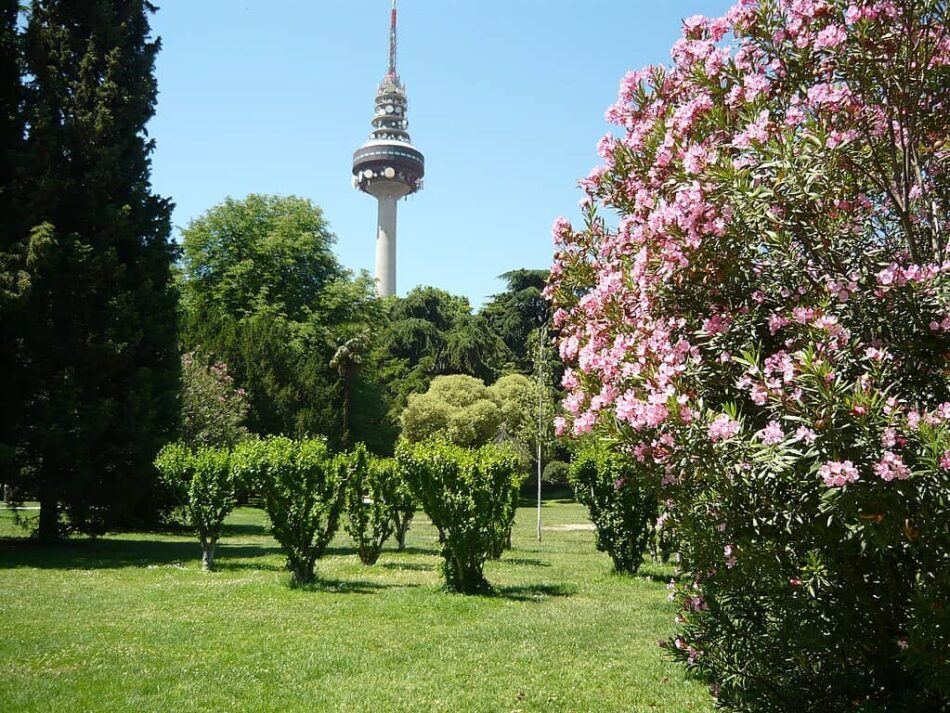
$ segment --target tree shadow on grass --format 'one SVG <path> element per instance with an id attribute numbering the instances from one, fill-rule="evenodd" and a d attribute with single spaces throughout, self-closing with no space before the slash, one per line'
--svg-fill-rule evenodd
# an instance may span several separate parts
<path id="1" fill-rule="evenodd" d="M 562 584 L 532 584 L 530 585 L 518 585 L 499 587 L 494 587 L 493 591 L 488 596 L 520 601 L 540 602 L 553 597 L 568 597 L 576 593 L 576 587 Z"/>
<path id="2" fill-rule="evenodd" d="M 550 567 L 551 563 L 532 558 L 502 557 L 498 562 L 505 564 L 523 565 L 541 567 Z"/>
<path id="3" fill-rule="evenodd" d="M 0 569 L 26 567 L 44 569 L 114 569 L 130 567 L 142 567 L 199 561 L 201 556 L 201 548 L 197 541 L 174 541 L 101 538 L 97 539 L 72 540 L 56 545 L 44 545 L 32 540 L 5 540 L 0 543 Z M 281 554 L 277 546 L 229 545 L 223 542 L 218 548 L 217 563 L 224 569 L 239 563 L 228 563 L 232 559 L 247 559 Z"/>
<path id="4" fill-rule="evenodd" d="M 269 529 L 263 524 L 229 524 L 225 523 L 223 527 L 223 537 L 254 536 L 266 537 L 270 535 Z"/>
<path id="5" fill-rule="evenodd" d="M 386 569 L 395 570 L 420 571 L 433 571 L 436 569 L 436 565 L 407 562 L 385 562 L 377 565 L 378 566 Z"/>
<path id="6" fill-rule="evenodd" d="M 360 580 L 342 580 L 323 577 L 318 574 L 315 582 L 303 585 L 291 584 L 291 588 L 296 591 L 347 594 L 371 594 L 388 589 L 414 587 L 419 585 L 409 584 L 392 585 Z"/>
<path id="7" fill-rule="evenodd" d="M 403 551 L 384 549 L 382 554 L 389 554 L 422 555 L 433 556 L 438 555 L 437 550 L 408 546 Z M 328 546 L 323 553 L 327 556 L 353 556 L 357 555 L 357 549 L 353 546 Z"/>

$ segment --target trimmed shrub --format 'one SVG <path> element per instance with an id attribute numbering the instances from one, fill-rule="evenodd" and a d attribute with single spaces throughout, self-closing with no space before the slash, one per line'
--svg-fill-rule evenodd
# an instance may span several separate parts
<path id="1" fill-rule="evenodd" d="M 376 564 L 385 542 L 394 531 L 398 515 L 400 482 L 395 468 L 380 466 L 378 461 L 360 444 L 350 453 L 337 456 L 346 476 L 346 512 L 344 528 L 356 545 L 360 560 L 367 565 Z"/>
<path id="2" fill-rule="evenodd" d="M 221 534 L 224 521 L 236 505 L 239 486 L 239 480 L 232 471 L 230 454 L 226 449 L 205 447 L 193 451 L 181 443 L 166 445 L 157 456 L 155 463 L 162 479 L 186 513 L 189 523 L 197 530 L 202 550 L 202 567 L 207 570 L 213 570 L 217 545 Z"/>
<path id="3" fill-rule="evenodd" d="M 569 468 L 569 477 L 577 500 L 587 507 L 596 529 L 596 547 L 609 555 L 617 572 L 623 574 L 635 574 L 643 561 L 645 552 L 651 541 L 658 510 L 655 492 L 630 460 L 603 445 L 583 450 Z"/>
<path id="4" fill-rule="evenodd" d="M 490 589 L 483 573 L 485 561 L 497 547 L 499 533 L 508 521 L 510 505 L 517 492 L 523 478 L 517 453 L 493 445 L 471 450 L 444 443 L 403 444 L 398 447 L 396 458 L 414 494 L 433 523 L 442 534 L 441 551 L 443 562 L 441 569 L 446 589 L 467 595 Z"/>
<path id="5" fill-rule="evenodd" d="M 370 469 L 377 471 L 376 477 L 393 485 L 389 491 L 390 502 L 392 503 L 393 531 L 397 541 L 398 551 L 405 551 L 405 540 L 417 507 L 417 503 L 401 469 L 394 458 L 387 459 L 374 459 L 370 465 Z"/>
<path id="6" fill-rule="evenodd" d="M 281 436 L 258 441 L 239 444 L 234 453 L 235 470 L 255 483 L 262 495 L 273 535 L 287 556 L 286 568 L 292 573 L 294 585 L 313 583 L 315 563 L 321 556 L 337 531 L 344 503 L 346 466 L 330 452 L 324 439 L 295 441 Z"/>

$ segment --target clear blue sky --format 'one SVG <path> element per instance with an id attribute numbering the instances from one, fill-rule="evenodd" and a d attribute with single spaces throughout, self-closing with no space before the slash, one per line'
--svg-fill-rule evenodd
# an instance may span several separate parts
<path id="1" fill-rule="evenodd" d="M 725 0 L 401 0 L 399 72 L 408 89 L 410 129 L 414 144 L 427 155 L 426 189 L 400 204 L 398 243 L 398 287 L 401 294 L 422 283 L 468 296 L 475 307 L 503 286 L 496 276 L 516 267 L 548 267 L 551 261 L 550 223 L 560 214 L 576 219 L 580 193 L 575 183 L 597 164 L 596 142 L 608 129 L 603 117 L 626 70 L 667 61 L 682 18 L 694 14 L 721 15 L 731 3 Z M 228 196 L 239 198 L 253 192 L 300 195 L 321 206 L 338 240 L 336 251 L 345 267 L 373 270 L 376 201 L 351 188 L 351 153 L 367 139 L 376 87 L 387 69 L 389 0 L 158 0 L 161 8 L 151 22 L 164 43 L 157 69 L 161 97 L 149 131 L 157 142 L 153 173 L 154 189 L 176 201 L 174 224 L 180 228 Z"/>

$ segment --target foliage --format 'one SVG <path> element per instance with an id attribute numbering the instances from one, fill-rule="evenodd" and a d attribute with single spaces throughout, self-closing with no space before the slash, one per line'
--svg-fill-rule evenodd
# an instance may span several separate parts
<path id="1" fill-rule="evenodd" d="M 159 488 L 152 463 L 161 445 L 173 435 L 178 420 L 179 356 L 176 347 L 176 295 L 170 274 L 176 250 L 169 238 L 171 203 L 150 191 L 150 156 L 155 146 L 145 130 L 155 110 L 157 88 L 153 70 L 160 43 L 150 37 L 149 16 L 154 8 L 146 2 L 34 0 L 28 12 L 18 18 L 15 5 L 4 2 L 0 19 L 2 94 L 0 160 L 19 180 L 1 183 L 3 224 L 17 233 L 0 238 L 0 263 L 12 259 L 16 299 L 2 319 L 2 365 L 12 387 L 6 395 L 0 439 L 15 456 L 15 483 L 41 500 L 38 535 L 45 540 L 59 536 L 64 513 L 71 528 L 96 533 L 118 525 L 154 518 Z M 23 29 L 22 37 L 11 37 L 10 18 Z M 17 208 L 7 215 L 3 202 L 11 197 Z M 5 194 L 18 186 L 29 186 L 29 191 Z"/>
<path id="2" fill-rule="evenodd" d="M 367 565 L 376 564 L 386 540 L 396 531 L 397 524 L 407 527 L 403 510 L 406 506 L 403 489 L 398 470 L 390 464 L 383 464 L 368 454 L 365 448 L 360 444 L 350 453 L 339 456 L 345 470 L 347 483 L 345 529 L 356 545 L 360 560 Z M 401 534 L 404 542 L 405 533 L 404 529 Z"/>
<path id="3" fill-rule="evenodd" d="M 548 274 L 548 270 L 516 269 L 499 276 L 506 282 L 506 290 L 491 297 L 480 313 L 494 332 L 498 334 L 507 347 L 512 357 L 512 364 L 518 372 L 526 374 L 532 372 L 533 364 L 531 341 L 533 333 L 549 324 L 551 309 L 543 294 Z"/>
<path id="4" fill-rule="evenodd" d="M 473 451 L 445 443 L 410 444 L 404 443 L 397 448 L 396 458 L 415 496 L 441 535 L 442 573 L 447 590 L 471 595 L 489 588 L 483 574 L 484 562 L 498 546 L 499 532 L 508 524 L 509 510 L 523 478 L 517 453 L 490 445 Z"/>
<path id="5" fill-rule="evenodd" d="M 417 508 L 417 502 L 402 471 L 394 458 L 375 459 L 371 462 L 370 469 L 378 472 L 373 476 L 389 484 L 389 495 L 393 516 L 393 532 L 396 538 L 399 551 L 404 551 L 406 546 L 406 535 L 409 530 Z"/>
<path id="6" fill-rule="evenodd" d="M 563 461 L 557 460 L 551 460 L 545 466 L 542 475 L 542 481 L 554 486 L 563 486 L 568 485 L 569 464 Z"/>
<path id="7" fill-rule="evenodd" d="M 191 447 L 212 446 L 232 447 L 249 435 L 244 423 L 248 408 L 244 389 L 234 387 L 232 377 L 228 372 L 227 365 L 220 362 L 208 366 L 201 361 L 201 357 L 193 352 L 182 356 L 182 440 Z"/>
<path id="8" fill-rule="evenodd" d="M 337 531 L 345 497 L 347 466 L 333 457 L 323 438 L 296 441 L 285 437 L 273 437 L 259 441 L 242 443 L 234 451 L 235 472 L 240 476 L 254 481 L 263 496 L 273 535 L 287 555 L 286 566 L 292 573 L 294 585 L 308 584 L 314 582 L 314 567 Z"/>
<path id="9" fill-rule="evenodd" d="M 380 340 L 380 360 L 384 381 L 392 398 L 393 417 L 398 418 L 411 393 L 424 393 L 433 378 L 440 375 L 465 374 L 487 382 L 495 380 L 510 357 L 504 343 L 481 315 L 474 315 L 466 298 L 453 295 L 433 287 L 418 287 L 409 292 L 405 298 L 390 299 L 389 318 Z"/>
<path id="10" fill-rule="evenodd" d="M 189 522 L 197 530 L 202 550 L 202 567 L 208 570 L 213 569 L 217 545 L 221 535 L 224 521 L 236 505 L 239 485 L 231 466 L 230 452 L 225 448 L 203 447 L 192 450 L 190 444 L 176 443 L 165 446 L 159 453 L 155 462 L 163 480 L 187 514 Z"/>
<path id="11" fill-rule="evenodd" d="M 441 438 L 461 446 L 474 447 L 484 445 L 494 439 L 501 424 L 502 414 L 490 390 L 478 378 L 462 375 L 436 377 L 425 394 L 412 394 L 401 418 L 403 437 L 412 443 Z"/>
<path id="12" fill-rule="evenodd" d="M 832 710 L 938 710 L 950 704 L 950 640 L 946 604 L 950 594 L 950 423 L 947 227 L 950 208 L 950 50 L 946 2 L 742 1 L 722 19 L 690 18 L 673 51 L 674 65 L 629 73 L 608 116 L 623 135 L 605 137 L 598 148 L 605 162 L 585 182 L 585 227 L 577 232 L 562 218 L 554 226 L 558 250 L 548 294 L 553 297 L 568 394 L 559 430 L 610 434 L 663 492 L 688 578 L 674 590 L 682 625 L 669 650 L 692 669 L 709 677 L 723 707 L 739 710 L 792 710 L 806 700 L 812 708 Z M 613 228 L 599 215 L 602 208 L 621 214 Z"/>
<path id="13" fill-rule="evenodd" d="M 583 450 L 569 466 L 569 479 L 577 500 L 586 506 L 597 532 L 597 548 L 610 556 L 616 571 L 622 574 L 635 574 L 642 564 L 645 552 L 652 538 L 654 523 L 657 517 L 657 500 L 655 491 L 649 482 L 629 460 L 602 445 Z"/>
<path id="14" fill-rule="evenodd" d="M 373 384 L 375 365 L 357 365 L 333 361 L 341 345 L 379 328 L 384 321 L 381 302 L 375 298 L 372 280 L 365 274 L 354 277 L 341 267 L 331 250 L 334 240 L 320 209 L 303 198 L 251 195 L 240 201 L 229 199 L 208 211 L 183 231 L 182 339 L 187 349 L 197 349 L 227 363 L 236 383 L 249 393 L 248 429 L 258 434 L 325 435 L 333 445 L 342 446 L 347 438 L 365 440 L 371 447 L 383 450 L 391 446 L 392 434 L 384 432 L 390 444 L 373 442 L 389 407 Z"/>

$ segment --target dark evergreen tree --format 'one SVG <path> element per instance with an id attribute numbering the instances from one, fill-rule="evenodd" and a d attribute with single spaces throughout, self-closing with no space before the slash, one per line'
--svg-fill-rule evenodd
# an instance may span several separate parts
<path id="1" fill-rule="evenodd" d="M 17 29 L 18 0 L 0 0 L 0 370 L 10 382 L 0 406 L 0 483 L 9 483 L 15 479 L 14 466 L 14 428 L 19 419 L 19 401 L 14 392 L 19 382 L 15 368 L 15 341 L 8 328 L 11 313 L 28 288 L 28 277 L 22 255 L 18 253 L 18 244 L 23 226 L 20 213 L 18 166 L 22 158 L 22 147 L 24 136 L 19 36 Z"/>
<path id="2" fill-rule="evenodd" d="M 146 0 L 34 0 L 25 34 L 27 146 L 30 193 L 27 206 L 34 240 L 46 239 L 47 258 L 32 273 L 29 293 L 8 326 L 16 334 L 18 371 L 24 395 L 17 445 L 18 467 L 41 503 L 38 535 L 49 540 L 60 534 L 60 513 L 65 513 L 72 528 L 95 533 L 139 519 L 151 511 L 157 481 L 151 461 L 177 424 L 180 365 L 176 341 L 176 295 L 170 275 L 175 252 L 169 239 L 171 203 L 150 191 L 150 157 L 155 143 L 147 137 L 146 125 L 155 110 L 157 87 L 153 72 L 159 41 L 150 37 L 148 15 L 156 9 Z"/>
<path id="3" fill-rule="evenodd" d="M 499 335 L 514 357 L 513 367 L 518 371 L 526 374 L 531 372 L 533 359 L 529 346 L 531 335 L 543 326 L 548 324 L 551 312 L 549 304 L 543 297 L 543 292 L 548 276 L 548 270 L 517 269 L 503 274 L 499 277 L 507 282 L 507 288 L 504 292 L 494 295 L 481 311 L 481 315 L 487 320 L 494 332 Z"/>

